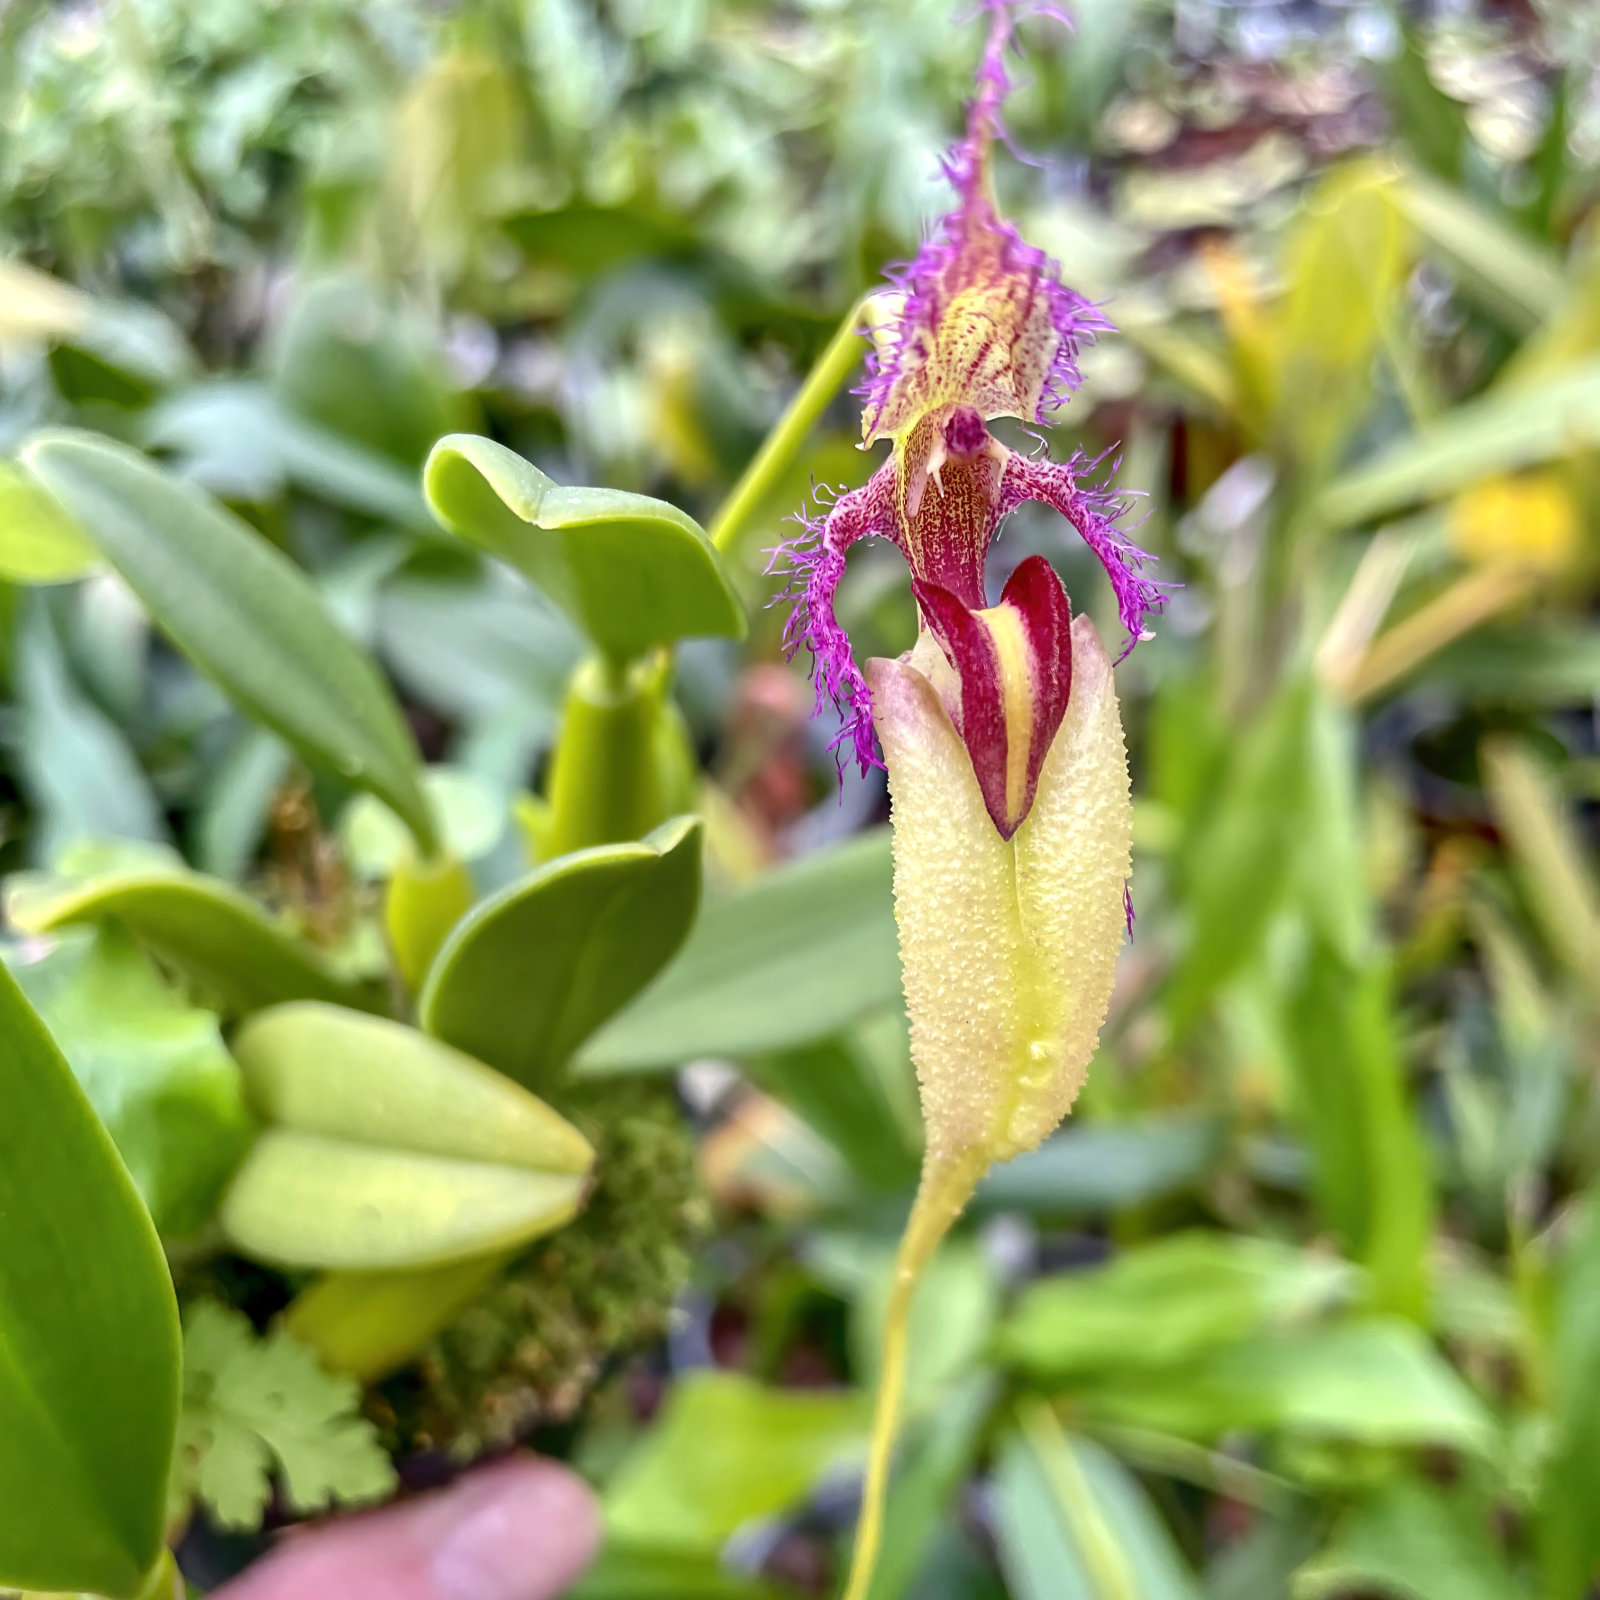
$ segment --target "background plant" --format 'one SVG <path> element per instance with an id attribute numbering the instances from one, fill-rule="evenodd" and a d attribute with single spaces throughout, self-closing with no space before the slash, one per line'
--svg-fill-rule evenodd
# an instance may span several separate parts
<path id="1" fill-rule="evenodd" d="M 400 1012 L 450 1039 L 446 972 L 497 982 L 496 946 L 582 962 L 572 912 L 517 897 L 534 859 L 608 842 L 606 905 L 667 856 L 621 842 L 698 812 L 707 893 L 592 918 L 604 959 L 640 984 L 585 1029 L 510 966 L 504 1024 L 453 1042 L 557 1104 L 641 1189 L 681 1122 L 659 1085 L 677 1080 L 717 1219 L 669 1337 L 648 1299 L 680 1279 L 704 1202 L 678 1186 L 683 1228 L 640 1243 L 640 1293 L 597 1310 L 565 1274 L 618 1282 L 619 1263 L 540 1240 L 474 1350 L 533 1316 L 588 1392 L 594 1347 L 636 1347 L 555 1444 L 604 1484 L 610 1538 L 590 1595 L 825 1593 L 847 1528 L 889 1252 L 915 1169 L 879 788 L 835 777 L 799 679 L 778 666 L 763 554 L 811 481 L 861 482 L 848 404 L 822 408 L 796 455 L 719 523 L 727 491 L 886 257 L 903 255 L 941 199 L 932 157 L 953 130 L 975 47 L 944 7 L 187 6 L 152 0 L 96 10 L 5 10 L 0 420 L 9 666 L 5 866 L 57 875 L 11 886 L 18 975 L 112 1133 L 196 1305 L 180 1440 L 245 1439 L 245 1501 L 284 1515 L 379 1491 L 421 1424 L 403 1378 L 345 1386 L 297 1358 L 320 1334 L 230 1257 L 179 1249 L 250 1145 L 234 1019 L 292 999 Z M 1013 132 L 1045 165 L 1011 174 L 1010 210 L 1117 321 L 1071 414 L 1085 445 L 1123 444 L 1122 481 L 1149 495 L 1143 538 L 1185 588 L 1121 676 L 1135 767 L 1137 932 L 1079 1118 L 1040 1153 L 996 1173 L 922 1292 L 909 1436 L 875 1596 L 1585 1595 L 1594 1575 L 1594 1015 L 1600 944 L 1594 849 L 1593 448 L 1600 395 L 1591 210 L 1596 116 L 1587 12 L 1549 5 L 1536 18 L 1085 4 L 1073 44 L 1039 29 Z M 185 572 L 197 582 L 223 505 L 298 588 L 257 630 L 199 638 L 149 572 L 186 524 Z M 626 533 L 682 552 L 702 607 L 662 638 L 608 630 L 624 603 L 585 610 L 577 528 Z M 844 599 L 866 653 L 904 649 L 914 619 L 865 550 Z M 503 1364 L 455 1349 L 453 1427 L 505 1393 Z M 563 524 L 540 477 L 471 442 L 462 433 L 492 438 L 560 484 L 609 487 Z M 719 562 L 678 520 L 613 493 L 652 494 L 730 538 Z M 1099 574 L 1068 563 L 1077 604 L 1115 629 Z M 998 546 L 999 572 L 1054 534 L 1019 517 Z M 525 1427 L 572 1417 L 519 1373 Z M 198 1526 L 184 1552 L 197 1576 L 214 1553 Z M 661 927 L 659 963 L 618 952 Z M 53 436 L 87 427 L 131 451 Z"/>

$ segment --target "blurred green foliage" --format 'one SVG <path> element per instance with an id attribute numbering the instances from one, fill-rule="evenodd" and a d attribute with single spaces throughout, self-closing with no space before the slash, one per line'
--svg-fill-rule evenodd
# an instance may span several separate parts
<path id="1" fill-rule="evenodd" d="M 761 1600 L 829 1592 L 850 1527 L 890 1251 L 919 1154 L 877 780 L 837 779 L 761 569 L 811 484 L 862 481 L 851 403 L 834 399 L 719 553 L 703 533 L 849 311 L 941 206 L 939 170 L 977 50 L 945 0 L 764 0 L 26 4 L 0 7 L 0 603 L 5 685 L 0 810 L 12 966 L 113 1137 L 166 1241 L 193 1332 L 231 1299 L 315 1391 L 294 1335 L 337 1358 L 303 1283 L 223 1252 L 208 1219 L 254 1133 L 226 1041 L 245 1014 L 306 998 L 413 1022 L 548 1096 L 600 1151 L 596 1223 L 445 1266 L 449 1288 L 345 1274 L 321 1308 L 411 1305 L 411 1364 L 368 1393 L 368 1417 L 397 1448 L 502 1439 L 535 1424 L 604 1487 L 611 1535 L 584 1600 Z M 1600 250 L 1594 10 L 1554 1 L 1514 12 L 1081 0 L 1076 36 L 1037 18 L 1009 122 L 1026 164 L 1001 173 L 1009 210 L 1115 320 L 1050 448 L 1114 445 L 1173 594 L 1164 620 L 1117 672 L 1134 767 L 1137 927 L 1082 1105 L 1054 1141 L 993 1174 L 918 1299 L 910 1413 L 873 1600 L 1584 1599 L 1600 1571 L 1600 1101 L 1600 743 Z M 916 622 L 900 567 L 854 557 L 840 605 L 861 656 L 906 649 Z M 1109 639 L 1116 617 L 1101 574 L 1044 514 L 1018 515 L 991 576 L 1044 549 Z M 355 1468 L 282 1486 L 278 1510 L 385 1487 L 341 1389 L 304 1426 L 338 1424 Z M 244 1418 L 261 1463 L 223 1501 L 264 1505 L 278 1433 Z M 681 1117 L 631 1094 L 642 1074 L 678 1084 Z M 192 1356 L 185 1440 L 209 1438 Z M 715 1229 L 687 1179 L 691 1137 Z M 184 1560 L 208 1561 L 202 1516 Z"/>

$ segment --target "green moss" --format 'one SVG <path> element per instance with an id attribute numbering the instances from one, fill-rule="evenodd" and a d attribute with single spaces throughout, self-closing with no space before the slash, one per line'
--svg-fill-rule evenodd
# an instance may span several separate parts
<path id="1" fill-rule="evenodd" d="M 674 1300 L 689 1278 L 693 1246 L 709 1230 L 710 1210 L 697 1182 L 693 1138 L 670 1091 L 657 1084 L 584 1086 L 565 1097 L 560 1106 L 596 1146 L 599 1181 L 587 1209 L 571 1226 L 534 1245 L 435 1339 L 404 1391 L 385 1390 L 397 1418 L 412 1418 L 412 1443 L 446 1447 L 463 1457 L 506 1445 L 537 1427 L 564 1423 L 577 1412 L 611 1356 L 649 1344 L 665 1334 Z"/>

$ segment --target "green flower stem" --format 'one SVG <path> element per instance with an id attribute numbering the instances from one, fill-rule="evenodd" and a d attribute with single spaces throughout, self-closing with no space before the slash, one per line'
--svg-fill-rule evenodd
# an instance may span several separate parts
<path id="1" fill-rule="evenodd" d="M 861 360 L 861 342 L 870 295 L 857 302 L 846 315 L 775 428 L 768 435 L 714 518 L 708 533 L 717 549 L 725 553 L 739 541 L 759 506 L 796 457 L 818 419 Z"/>
<path id="2" fill-rule="evenodd" d="M 845 1600 L 868 1600 L 882 1540 L 893 1453 L 903 1399 L 912 1306 L 924 1270 L 970 1198 L 989 1163 L 989 1152 L 975 1149 L 944 1163 L 925 1169 L 897 1251 L 883 1331 L 879 1379 L 861 1507 Z"/>

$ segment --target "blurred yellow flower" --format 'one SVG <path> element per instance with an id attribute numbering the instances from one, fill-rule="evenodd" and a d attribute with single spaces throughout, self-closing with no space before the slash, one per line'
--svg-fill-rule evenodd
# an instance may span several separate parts
<path id="1" fill-rule="evenodd" d="M 1451 507 L 1450 534 L 1454 550 L 1464 560 L 1479 566 L 1510 565 L 1542 575 L 1554 575 L 1570 569 L 1578 555 L 1580 534 L 1578 513 L 1569 490 L 1556 474 L 1545 473 L 1518 477 L 1500 477 L 1476 484 L 1457 497 Z"/>

